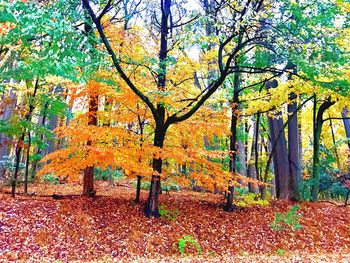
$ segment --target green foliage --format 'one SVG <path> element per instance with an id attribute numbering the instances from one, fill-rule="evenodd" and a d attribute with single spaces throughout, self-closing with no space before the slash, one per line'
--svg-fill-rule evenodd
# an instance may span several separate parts
<path id="1" fill-rule="evenodd" d="M 10 156 L 11 155 L 7 156 L 3 156 L 3 157 L 0 161 L 0 166 L 3 166 L 6 170 L 10 172 L 14 172 L 15 170 L 16 164 L 16 160 L 15 156 Z M 23 163 L 19 163 L 19 170 L 21 170 L 25 168 L 25 164 Z"/>
<path id="2" fill-rule="evenodd" d="M 266 200 L 261 199 L 259 194 L 251 193 L 250 194 L 246 188 L 236 188 L 235 190 L 235 194 L 237 197 L 237 201 L 234 203 L 238 206 L 244 207 L 249 206 L 256 205 L 265 206 L 269 205 L 269 202 Z"/>
<path id="3" fill-rule="evenodd" d="M 180 191 L 180 188 L 178 184 L 170 180 L 167 180 L 162 183 L 161 187 L 163 191 Z"/>
<path id="4" fill-rule="evenodd" d="M 46 182 L 57 185 L 58 184 L 60 183 L 59 177 L 57 177 L 53 174 L 45 174 L 42 178 L 43 181 Z"/>
<path id="5" fill-rule="evenodd" d="M 300 209 L 300 205 L 295 205 L 288 212 L 281 214 L 283 213 L 276 213 L 275 219 L 272 223 L 271 226 L 274 231 L 282 231 L 288 229 L 290 229 L 294 231 L 302 228 L 301 223 L 300 225 L 299 220 L 302 216 L 301 214 L 296 211 Z"/>
<path id="6" fill-rule="evenodd" d="M 108 167 L 107 168 L 103 170 L 99 168 L 95 168 L 94 171 L 94 175 L 95 179 L 100 180 L 108 180 L 110 177 L 111 175 L 112 179 L 120 179 L 125 176 L 124 175 L 122 171 L 118 169 L 115 170 Z"/>
<path id="7" fill-rule="evenodd" d="M 188 235 L 184 235 L 183 238 L 179 238 L 178 241 L 178 249 L 181 254 L 182 255 L 186 253 L 185 250 L 185 248 L 188 243 L 194 246 L 197 252 L 198 253 L 202 253 L 202 250 L 199 244 L 198 243 L 192 236 Z"/>
<path id="8" fill-rule="evenodd" d="M 178 184 L 170 180 L 165 180 L 167 181 L 163 181 L 161 187 L 162 191 L 180 191 L 180 188 Z M 140 188 L 144 190 L 149 190 L 152 182 L 143 180 L 142 182 L 141 180 L 141 186 Z M 136 179 L 133 183 L 133 187 L 135 188 L 137 187 L 137 183 Z"/>
<path id="9" fill-rule="evenodd" d="M 160 205 L 159 208 L 159 213 L 161 218 L 166 220 L 169 221 L 176 221 L 178 217 L 179 213 L 179 210 L 177 209 L 166 209 L 168 208 L 164 205 Z"/>
<path id="10" fill-rule="evenodd" d="M 337 176 L 341 173 L 337 168 L 334 168 L 334 164 L 336 163 L 336 159 L 332 151 L 332 149 L 328 149 L 322 145 L 320 145 L 320 152 L 321 150 L 320 158 L 320 162 L 321 172 L 319 182 L 320 185 L 319 190 L 319 194 L 322 198 L 326 199 L 330 199 L 337 200 L 342 199 L 346 195 L 347 191 L 343 184 L 339 181 Z M 300 194 L 302 200 L 311 200 L 311 188 L 315 180 L 311 177 L 307 179 L 303 179 L 299 184 L 299 188 Z M 312 163 L 306 165 L 311 174 L 312 168 Z"/>

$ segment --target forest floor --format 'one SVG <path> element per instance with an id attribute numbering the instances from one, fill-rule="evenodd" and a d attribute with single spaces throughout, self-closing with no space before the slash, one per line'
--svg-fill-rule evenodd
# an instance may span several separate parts
<path id="1" fill-rule="evenodd" d="M 299 220 L 302 229 L 273 230 L 271 226 L 277 212 L 284 213 L 296 204 L 283 201 L 272 201 L 269 206 L 261 206 L 243 207 L 232 213 L 222 211 L 223 196 L 189 191 L 175 192 L 160 195 L 160 203 L 173 211 L 178 210 L 177 220 L 163 219 L 146 219 L 143 214 L 143 206 L 147 197 L 147 191 L 141 191 L 142 203 L 134 204 L 135 189 L 121 186 L 111 187 L 103 182 L 97 182 L 97 196 L 89 199 L 76 196 L 69 199 L 56 200 L 48 196 L 54 194 L 79 194 L 82 186 L 69 184 L 59 185 L 32 185 L 28 191 L 37 193 L 34 197 L 20 195 L 13 199 L 6 192 L 10 189 L 2 188 L 0 194 L 0 262 L 113 262 L 125 261 L 144 262 L 315 262 L 350 262 L 350 208 L 324 202 L 313 203 L 305 202 L 299 204 L 301 216 Z M 179 252 L 178 241 L 188 234 L 200 247 L 201 253 L 196 252 L 196 246 L 187 242 L 184 255 Z"/>

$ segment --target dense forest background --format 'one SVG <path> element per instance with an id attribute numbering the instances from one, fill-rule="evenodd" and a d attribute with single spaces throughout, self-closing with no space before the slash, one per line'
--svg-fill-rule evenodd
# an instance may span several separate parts
<path id="1" fill-rule="evenodd" d="M 94 178 L 106 178 L 112 185 L 114 180 L 123 176 L 136 180 L 138 202 L 141 184 L 150 190 L 145 209 L 146 216 L 159 217 L 158 200 L 161 190 L 180 187 L 225 194 L 227 211 L 234 211 L 234 190 L 251 192 L 262 198 L 275 197 L 279 199 L 316 201 L 319 197 L 336 199 L 346 195 L 346 184 L 349 167 L 350 126 L 349 111 L 349 2 L 343 0 L 301 1 L 223 1 L 201 0 L 191 2 L 170 0 L 154 1 L 121 0 L 116 1 L 0 1 L 0 49 L 1 67 L 0 174 L 1 180 L 11 184 L 14 197 L 18 183 L 24 184 L 24 193 L 28 192 L 28 183 L 41 179 L 57 181 L 82 182 L 84 196 L 95 196 Z"/>
<path id="2" fill-rule="evenodd" d="M 115 262 L 119 261 L 200 262 L 347 262 L 350 257 L 350 211 L 347 205 L 350 189 L 350 2 L 346 0 L 102 0 L 0 0 L 0 261 L 33 262 Z"/>

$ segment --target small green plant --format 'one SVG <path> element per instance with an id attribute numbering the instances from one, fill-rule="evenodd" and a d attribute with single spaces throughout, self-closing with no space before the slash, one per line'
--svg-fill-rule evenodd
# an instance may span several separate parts
<path id="1" fill-rule="evenodd" d="M 277 249 L 276 251 L 277 255 L 282 256 L 286 253 L 286 251 L 282 249 Z"/>
<path id="2" fill-rule="evenodd" d="M 160 205 L 159 208 L 159 213 L 161 218 L 166 220 L 169 221 L 176 221 L 179 214 L 179 210 L 178 209 L 170 210 L 172 209 L 167 209 L 165 205 Z"/>
<path id="3" fill-rule="evenodd" d="M 186 245 L 189 243 L 194 246 L 197 252 L 198 253 L 202 253 L 202 250 L 200 246 L 196 240 L 191 236 L 189 235 L 184 235 L 183 238 L 179 238 L 178 241 L 178 248 L 180 252 L 181 256 L 182 255 L 186 253 L 185 250 Z"/>
<path id="4" fill-rule="evenodd" d="M 301 214 L 296 211 L 300 209 L 300 205 L 294 205 L 288 212 L 281 214 L 283 213 L 276 213 L 275 219 L 272 223 L 271 226 L 273 230 L 278 231 L 282 231 L 289 228 L 293 230 L 294 231 L 303 227 L 300 225 L 299 220 L 302 216 Z"/>
<path id="5" fill-rule="evenodd" d="M 265 206 L 269 205 L 269 202 L 267 200 L 261 199 L 260 200 L 259 194 L 250 193 L 246 193 L 242 191 L 237 195 L 239 195 L 238 200 L 236 203 L 237 206 L 243 207 L 255 205 Z"/>

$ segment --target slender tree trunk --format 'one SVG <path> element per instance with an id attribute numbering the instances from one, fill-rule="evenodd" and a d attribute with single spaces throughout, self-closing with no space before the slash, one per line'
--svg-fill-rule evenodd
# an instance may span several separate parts
<path id="1" fill-rule="evenodd" d="M 161 0 L 161 13 L 162 11 L 161 22 L 160 30 L 161 32 L 160 41 L 159 64 L 160 74 L 158 74 L 158 91 L 164 91 L 166 86 L 166 76 L 167 68 L 166 61 L 168 50 L 168 32 L 169 30 L 168 21 L 171 14 L 171 0 Z M 160 176 L 162 172 L 162 157 L 153 157 L 153 172 L 149 194 L 144 210 L 146 217 L 154 217 L 156 218 L 160 216 L 158 209 L 158 201 L 159 193 L 161 190 Z M 168 127 L 165 126 L 165 110 L 164 106 L 160 102 L 157 105 L 155 122 L 156 120 L 156 127 L 154 137 L 154 146 L 158 147 L 161 149 L 163 148 L 166 131 Z"/>
<path id="2" fill-rule="evenodd" d="M 299 200 L 299 190 L 298 184 L 299 186 L 300 170 L 299 141 L 298 134 L 299 136 L 298 125 L 297 103 L 296 100 L 297 96 L 293 93 L 291 93 L 288 100 L 294 101 L 290 104 L 288 104 L 288 153 L 289 173 L 290 177 L 289 188 L 289 199 L 294 201 Z"/>
<path id="3" fill-rule="evenodd" d="M 298 128 L 298 140 L 299 150 L 298 148 L 299 154 L 299 179 L 301 180 L 303 176 L 304 170 L 303 153 L 302 136 L 302 125 L 300 117 L 300 114 L 298 118 L 299 119 Z"/>
<path id="4" fill-rule="evenodd" d="M 26 154 L 26 161 L 25 174 L 24 189 L 24 193 L 27 194 L 28 192 L 28 184 L 29 170 L 30 156 L 31 140 L 31 135 L 29 130 L 27 137 L 28 137 L 28 144 Z"/>
<path id="5" fill-rule="evenodd" d="M 140 150 L 142 153 L 143 149 L 143 144 L 144 140 L 143 135 L 143 130 L 144 126 L 143 121 L 142 121 L 140 116 L 138 114 L 138 121 L 140 129 Z M 137 187 L 136 194 L 135 203 L 139 203 L 140 201 L 141 183 L 142 177 L 141 175 L 137 175 Z M 142 154 L 140 154 L 138 162 L 141 164 L 142 160 Z"/>
<path id="6" fill-rule="evenodd" d="M 259 158 L 259 148 L 258 150 L 259 142 L 259 136 L 260 122 L 260 118 L 261 114 L 259 110 L 257 113 L 257 117 L 255 129 L 255 133 L 254 148 L 254 152 L 255 156 L 254 157 L 254 163 L 256 174 L 256 178 L 259 180 L 261 180 L 261 177 L 259 171 L 259 162 L 258 164 Z"/>
<path id="7" fill-rule="evenodd" d="M 317 101 L 316 98 L 316 94 L 314 100 L 314 117 L 314 131 L 314 137 L 313 146 L 314 150 L 313 155 L 313 172 L 312 179 L 311 196 L 311 200 L 313 201 L 317 201 L 318 197 L 320 181 L 321 168 L 320 163 L 320 140 L 322 129 L 323 121 L 324 123 L 323 116 L 324 112 L 334 104 L 336 103 L 329 98 L 321 104 L 317 112 L 317 117 L 316 114 L 316 105 Z"/>
<path id="8" fill-rule="evenodd" d="M 48 102 L 46 102 L 44 106 L 44 109 L 43 116 L 40 117 L 42 118 L 39 118 L 38 125 L 44 126 L 45 125 L 47 116 Z M 34 176 L 35 173 L 37 168 L 38 162 L 39 161 L 36 157 L 32 165 L 32 175 Z M 36 152 L 36 156 L 38 156 L 42 154 L 42 152 L 43 152 L 41 147 L 37 147 Z M 41 134 L 40 139 L 41 142 L 43 142 L 45 137 L 44 134 Z"/>
<path id="9" fill-rule="evenodd" d="M 27 131 L 24 129 L 17 143 L 15 151 L 15 161 L 16 161 L 15 165 L 15 169 L 11 185 L 12 187 L 11 193 L 12 197 L 15 197 L 16 186 L 19 170 L 21 155 L 22 149 L 24 145 L 24 141 L 25 135 Z M 39 78 L 37 78 L 35 82 L 33 94 L 29 97 L 29 107 L 28 111 L 25 116 L 25 120 L 28 122 L 31 120 L 33 112 L 35 108 L 34 100 L 36 96 L 39 86 Z M 29 130 L 28 133 L 30 132 Z"/>
<path id="10" fill-rule="evenodd" d="M 135 203 L 139 203 L 140 201 L 141 186 L 141 182 L 142 176 L 138 175 L 137 178 L 137 187 L 136 194 Z"/>
<path id="11" fill-rule="evenodd" d="M 20 163 L 21 155 L 22 150 L 24 142 L 24 133 L 23 133 L 17 143 L 15 153 L 15 169 L 11 184 L 11 196 L 15 198 L 16 186 L 18 176 Z"/>
<path id="12" fill-rule="evenodd" d="M 253 129 L 253 140 L 251 145 L 250 158 L 248 166 L 248 177 L 253 179 L 257 179 L 257 173 L 255 165 L 255 161 L 254 161 L 256 156 L 255 152 L 255 148 L 256 142 L 254 141 L 258 138 L 256 134 L 257 130 L 257 123 L 255 119 Z M 258 188 L 253 183 L 249 182 L 248 184 L 248 188 L 249 192 L 253 193 L 257 193 L 258 192 Z"/>
<path id="13" fill-rule="evenodd" d="M 333 145 L 334 149 L 334 153 L 336 158 L 337 166 L 340 171 L 341 168 L 340 161 L 338 152 L 336 142 L 334 129 L 332 119 L 329 119 L 329 123 L 331 131 Z"/>
<path id="14" fill-rule="evenodd" d="M 232 103 L 231 112 L 230 144 L 229 148 L 230 150 L 230 157 L 229 170 L 232 174 L 236 173 L 236 162 L 238 150 L 237 147 L 237 126 L 238 120 L 239 100 L 239 83 L 240 81 L 238 72 L 235 73 L 234 86 L 234 91 Z M 233 186 L 231 181 L 230 180 L 228 188 L 227 201 L 225 206 L 224 209 L 226 212 L 231 212 L 235 210 L 233 203 L 234 193 L 234 186 Z M 237 65 L 237 61 L 235 64 Z"/>
<path id="15" fill-rule="evenodd" d="M 345 119 L 348 118 L 349 110 L 346 108 L 344 108 L 341 114 L 343 118 L 343 122 L 346 134 L 348 146 L 348 161 L 347 159 L 348 165 L 348 172 L 350 172 L 350 119 Z"/>

